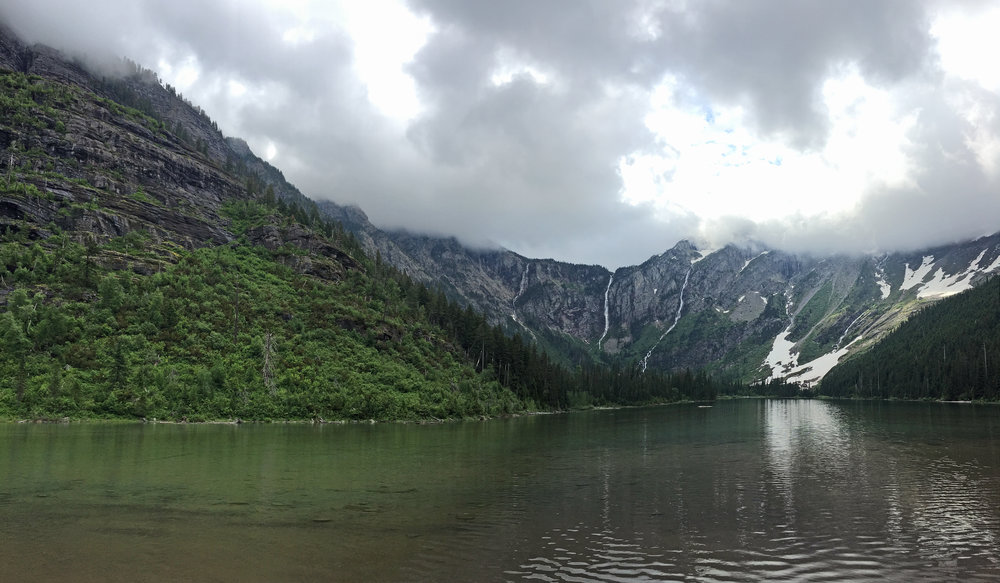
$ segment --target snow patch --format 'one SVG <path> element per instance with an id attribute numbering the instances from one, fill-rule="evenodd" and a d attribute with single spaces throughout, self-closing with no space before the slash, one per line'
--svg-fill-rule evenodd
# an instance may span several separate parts
<path id="1" fill-rule="evenodd" d="M 985 248 L 970 264 L 969 269 L 979 269 L 979 264 L 983 258 L 986 252 Z"/>
<path id="2" fill-rule="evenodd" d="M 997 257 L 992 264 L 983 269 L 983 273 L 991 273 L 999 268 L 1000 268 L 1000 253 Z"/>
<path id="3" fill-rule="evenodd" d="M 770 368 L 772 372 L 770 379 L 779 377 L 778 371 L 786 367 L 794 367 L 797 361 L 797 356 L 793 353 L 794 343 L 788 340 L 790 333 L 795 322 L 793 317 L 787 328 L 776 336 L 771 350 L 763 363 Z M 786 312 L 790 310 L 792 303 L 791 298 L 786 295 Z"/>
<path id="4" fill-rule="evenodd" d="M 918 285 L 920 286 L 917 297 L 921 299 L 947 297 L 971 289 L 974 276 L 982 274 L 990 273 L 1000 267 L 1000 255 L 991 265 L 984 267 L 979 267 L 987 251 L 985 248 L 969 265 L 965 270 L 950 275 L 946 273 L 943 268 L 938 268 L 928 280 L 927 276 L 933 267 L 933 256 L 926 256 L 920 268 L 911 272 L 907 264 L 906 269 L 906 276 L 902 289 L 909 289 Z"/>
<path id="5" fill-rule="evenodd" d="M 851 345 L 863 338 L 863 336 L 859 336 L 843 347 L 820 356 L 809 362 L 799 365 L 797 361 L 798 355 L 792 351 L 795 343 L 788 340 L 791 329 L 790 327 L 776 338 L 770 353 L 765 361 L 766 365 L 771 367 L 772 373 L 768 380 L 783 378 L 806 386 L 810 386 L 820 381 L 848 352 Z"/>
<path id="6" fill-rule="evenodd" d="M 798 362 L 798 354 L 794 350 L 795 343 L 788 339 L 794 324 L 794 318 L 783 332 L 779 333 L 772 344 L 772 348 L 764 362 L 772 371 L 768 381 L 780 378 L 784 378 L 808 386 L 818 382 L 847 354 L 849 347 L 864 336 L 859 336 L 843 347 L 838 346 L 846 337 L 848 332 L 861 317 L 859 316 L 845 329 L 838 342 L 836 349 L 800 366 Z M 786 310 L 791 308 L 791 299 L 788 298 Z"/>
<path id="7" fill-rule="evenodd" d="M 924 279 L 930 272 L 933 266 L 934 259 L 933 255 L 923 256 L 923 263 L 915 270 L 911 270 L 908 262 L 905 266 L 904 280 L 900 287 L 900 290 L 908 290 L 922 283 Z"/>
<path id="8" fill-rule="evenodd" d="M 938 268 L 933 277 L 923 285 L 918 293 L 918 298 L 939 297 L 946 297 L 966 290 L 972 287 L 969 281 L 970 272 L 966 272 L 947 277 L 942 268 Z"/>
<path id="9" fill-rule="evenodd" d="M 889 284 L 885 277 L 884 264 L 884 257 L 883 259 L 883 263 L 877 264 L 875 274 L 876 282 L 879 287 L 881 292 L 881 296 L 883 300 L 887 299 L 891 293 L 891 284 Z"/>
<path id="10" fill-rule="evenodd" d="M 847 353 L 850 345 L 864 338 L 859 336 L 846 346 L 842 348 L 823 355 L 805 364 L 795 367 L 785 375 L 788 378 L 807 386 L 811 386 L 821 380 Z"/>
<path id="11" fill-rule="evenodd" d="M 742 273 L 746 268 L 748 266 L 755 260 L 771 252 L 769 251 L 764 251 L 755 257 L 751 259 L 746 261 L 743 266 L 739 271 L 738 273 Z"/>
<path id="12" fill-rule="evenodd" d="M 792 368 L 797 365 L 797 355 L 793 352 L 794 342 L 788 340 L 791 330 L 791 324 L 788 328 L 777 336 L 774 341 L 770 352 L 763 363 L 770 368 L 772 372 L 770 380 L 783 376 L 785 376 L 784 371 Z"/>
<path id="13" fill-rule="evenodd" d="M 721 249 L 719 248 L 713 248 L 715 249 L 703 250 L 697 250 L 699 256 L 691 260 L 692 265 L 698 262 L 715 253 Z"/>

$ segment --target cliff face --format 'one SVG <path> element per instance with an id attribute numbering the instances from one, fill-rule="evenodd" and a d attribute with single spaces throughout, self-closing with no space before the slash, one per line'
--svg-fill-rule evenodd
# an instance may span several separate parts
<path id="1" fill-rule="evenodd" d="M 706 367 L 721 375 L 746 380 L 760 380 L 781 376 L 810 385 L 818 381 L 830 367 L 849 353 L 870 347 L 918 308 L 974 285 L 1000 269 L 1000 235 L 919 252 L 866 257 L 859 256 L 807 257 L 759 247 L 731 246 L 705 253 L 685 241 L 637 266 L 621 268 L 612 273 L 601 266 L 584 266 L 526 258 L 506 250 L 472 251 L 454 240 L 382 231 L 373 226 L 361 210 L 320 202 L 321 211 L 346 225 L 369 251 L 421 281 L 444 288 L 453 297 L 487 314 L 492 320 L 557 350 L 570 349 L 575 359 L 616 360 L 671 371 Z"/>
<path id="2" fill-rule="evenodd" d="M 25 64 L 26 76 L 13 71 L 1 72 L 7 100 L 0 128 L 0 162 L 6 178 L 6 189 L 0 196 L 0 219 L 6 230 L 27 228 L 29 238 L 43 237 L 46 226 L 52 224 L 63 230 L 105 238 L 122 236 L 131 231 L 144 230 L 157 239 L 169 238 L 190 246 L 228 241 L 232 236 L 223 229 L 217 212 L 223 199 L 245 197 L 243 186 L 214 160 L 182 142 L 165 128 L 165 123 L 107 100 L 86 89 L 96 81 L 79 67 L 57 60 L 51 49 L 26 48 L 4 36 L 1 64 Z M 133 84 L 139 88 L 145 84 L 137 80 Z"/>
<path id="3" fill-rule="evenodd" d="M 24 72 L 27 66 L 24 58 L 27 48 L 21 40 L 4 24 L 0 21 L 0 68 L 12 71 Z"/>
<path id="4" fill-rule="evenodd" d="M 326 216 L 341 223 L 355 235 L 370 255 L 377 255 L 417 280 L 441 288 L 457 300 L 488 316 L 492 323 L 505 326 L 509 331 L 534 336 L 551 332 L 576 340 L 597 339 L 604 327 L 603 299 L 610 274 L 604 267 L 576 265 L 552 260 L 530 259 L 504 249 L 470 249 L 454 239 L 417 235 L 405 232 L 387 233 L 373 226 L 363 211 L 355 207 L 343 207 L 327 201 L 319 203 L 320 211 Z"/>
<path id="5" fill-rule="evenodd" d="M 222 212 L 223 204 L 255 199 L 270 182 L 277 198 L 301 206 L 308 201 L 275 170 L 255 156 L 242 140 L 228 140 L 201 110 L 184 100 L 174 90 L 160 84 L 155 75 L 124 60 L 117 64 L 115 74 L 101 68 L 97 73 L 45 46 L 27 46 L 0 24 L 0 233 L 29 240 L 47 239 L 56 229 L 80 242 L 93 241 L 99 243 L 138 232 L 157 245 L 164 242 L 190 248 L 230 242 L 234 237 Z M 302 240 L 302 233 L 253 233 L 263 244 L 284 241 L 343 261 L 340 268 L 299 257 L 299 270 L 336 277 L 344 269 L 358 266 L 351 258 L 338 249 L 310 249 L 318 243 Z"/>
<path id="6" fill-rule="evenodd" d="M 639 265 L 609 271 L 602 267 L 527 258 L 503 249 L 469 249 L 455 240 L 379 230 L 360 210 L 322 202 L 317 209 L 350 229 L 368 252 L 484 314 L 493 322 L 533 340 L 568 362 L 617 359 L 638 367 L 668 370 L 703 367 L 745 380 L 782 376 L 808 383 L 817 381 L 839 358 L 872 345 L 917 308 L 978 283 L 1000 268 L 1000 236 L 918 252 L 870 257 L 804 257 L 758 247 L 729 247 L 704 253 L 685 241 Z M 314 204 L 284 180 L 282 173 L 254 155 L 243 141 L 224 137 L 205 115 L 147 72 L 126 64 L 122 76 L 101 76 L 45 47 L 28 47 L 0 27 L 0 233 L 27 241 L 45 239 L 58 229 L 81 242 L 110 240 L 141 233 L 156 243 L 194 247 L 228 242 L 235 238 L 222 206 L 261 197 L 264 189 L 282 202 L 315 210 Z M 296 271 L 334 280 L 358 266 L 348 254 L 307 233 L 288 228 L 257 227 L 246 233 L 251 241 L 276 250 L 288 244 L 313 253 L 309 255 L 288 254 L 283 260 Z M 133 269 L 150 269 L 149 265 L 136 261 Z"/>
<path id="7" fill-rule="evenodd" d="M 27 47 L 0 29 L 0 412 L 4 417 L 45 418 L 60 416 L 190 419 L 431 419 L 502 415 L 538 406 L 565 406 L 567 389 L 532 379 L 569 378 L 515 340 L 485 328 L 479 315 L 463 313 L 381 266 L 372 272 L 353 239 L 335 225 L 319 220 L 316 207 L 238 139 L 226 140 L 208 117 L 150 74 L 123 60 L 124 75 L 102 76 L 43 47 Z"/>

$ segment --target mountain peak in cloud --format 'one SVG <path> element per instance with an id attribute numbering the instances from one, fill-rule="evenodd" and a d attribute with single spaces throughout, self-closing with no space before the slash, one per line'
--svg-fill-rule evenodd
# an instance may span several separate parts
<path id="1" fill-rule="evenodd" d="M 820 252 L 908 249 L 991 233 L 1000 222 L 1000 98 L 989 88 L 988 62 L 954 58 L 966 33 L 988 54 L 997 42 L 973 25 L 991 14 L 989 4 L 882 0 L 844 5 L 816 0 L 683 3 L 467 2 L 420 0 L 388 5 L 384 14 L 355 15 L 347 2 L 307 2 L 286 6 L 261 1 L 236 4 L 212 0 L 198 6 L 102 1 L 84 4 L 54 0 L 0 6 L 0 17 L 31 42 L 46 42 L 73 54 L 126 56 L 151 69 L 206 110 L 227 134 L 242 136 L 311 197 L 361 206 L 377 225 L 495 242 L 524 254 L 615 266 L 637 263 L 685 237 L 701 237 L 716 244 L 753 237 L 779 248 Z M 391 86 L 409 101 L 403 116 L 390 115 Z M 392 58 L 374 59 L 369 48 L 383 45 Z"/>

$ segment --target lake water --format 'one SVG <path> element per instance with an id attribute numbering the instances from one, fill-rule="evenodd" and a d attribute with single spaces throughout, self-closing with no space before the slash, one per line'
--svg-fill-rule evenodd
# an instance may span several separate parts
<path id="1" fill-rule="evenodd" d="M 710 408 L 682 406 L 592 412 L 440 425 L 124 425 L 120 424 L 0 425 L 0 581 L 831 581 L 1000 580 L 1000 406 L 855 402 L 738 400 L 721 402 Z"/>

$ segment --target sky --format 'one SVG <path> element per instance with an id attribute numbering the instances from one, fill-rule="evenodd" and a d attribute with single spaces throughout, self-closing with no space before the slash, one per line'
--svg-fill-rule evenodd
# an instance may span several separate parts
<path id="1" fill-rule="evenodd" d="M 457 237 L 471 246 L 502 246 L 530 257 L 615 267 L 637 264 L 687 238 L 703 249 L 753 241 L 790 251 L 814 253 L 872 253 L 918 249 L 1000 231 L 1000 51 L 1000 2 L 967 0 L 510 0 L 71 0 L 0 0 L 0 16 L 25 38 L 96 59 L 125 55 L 154 71 L 209 114 L 226 134 L 243 138 L 310 198 L 360 206 L 378 227 Z"/>

